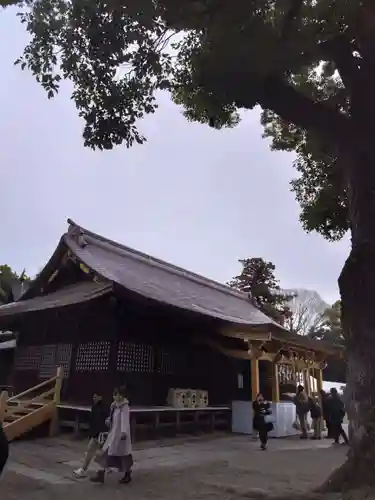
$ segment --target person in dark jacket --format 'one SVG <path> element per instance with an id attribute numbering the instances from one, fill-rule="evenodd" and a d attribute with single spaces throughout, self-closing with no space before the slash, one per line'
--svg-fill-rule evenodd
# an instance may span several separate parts
<path id="1" fill-rule="evenodd" d="M 9 446 L 7 438 L 3 429 L 3 425 L 0 421 L 0 478 L 1 476 L 4 468 L 8 459 L 9 453 Z"/>
<path id="2" fill-rule="evenodd" d="M 252 405 L 253 411 L 253 428 L 258 432 L 262 450 L 266 450 L 267 446 L 268 438 L 268 434 L 273 428 L 273 424 L 267 421 L 267 417 L 272 413 L 269 402 L 264 400 L 263 394 L 258 393 L 255 400 Z"/>
<path id="3" fill-rule="evenodd" d="M 329 420 L 330 420 L 332 436 L 334 440 L 334 444 L 339 444 L 340 437 L 343 437 L 345 444 L 348 444 L 349 441 L 345 431 L 342 426 L 343 421 L 346 414 L 344 404 L 335 388 L 332 388 L 330 391 L 331 396 L 329 400 L 329 404 L 328 408 L 329 412 Z"/>
<path id="4" fill-rule="evenodd" d="M 319 398 L 309 397 L 308 400 L 313 429 L 314 435 L 313 433 L 312 439 L 321 439 L 322 429 L 322 413 Z"/>
<path id="5" fill-rule="evenodd" d="M 104 442 L 103 436 L 108 432 L 108 428 L 106 424 L 106 420 L 109 415 L 109 410 L 103 401 L 102 396 L 98 394 L 93 394 L 93 403 L 90 414 L 89 442 L 83 462 L 82 466 L 73 472 L 76 477 L 81 478 L 86 477 L 87 473 L 87 469 Z"/>
<path id="6" fill-rule="evenodd" d="M 321 403 L 323 419 L 327 430 L 327 438 L 333 438 L 331 429 L 331 425 L 329 417 L 329 410 L 330 396 L 322 389 L 320 392 Z"/>
<path id="7" fill-rule="evenodd" d="M 301 433 L 300 438 L 303 439 L 308 439 L 307 422 L 307 414 L 309 411 L 308 398 L 303 386 L 299 384 L 296 394 L 294 398 L 294 402 L 296 407 L 296 412 L 300 426 Z"/>

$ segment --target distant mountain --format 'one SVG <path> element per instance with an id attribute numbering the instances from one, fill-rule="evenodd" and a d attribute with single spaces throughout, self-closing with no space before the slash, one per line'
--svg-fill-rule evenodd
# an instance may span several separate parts
<path id="1" fill-rule="evenodd" d="M 317 328 L 321 323 L 321 316 L 326 309 L 330 307 L 321 297 L 316 291 L 303 289 L 290 289 L 284 291 L 296 296 L 288 303 L 293 315 L 290 322 L 290 326 L 291 330 L 303 335 L 306 335 L 313 328 Z"/>

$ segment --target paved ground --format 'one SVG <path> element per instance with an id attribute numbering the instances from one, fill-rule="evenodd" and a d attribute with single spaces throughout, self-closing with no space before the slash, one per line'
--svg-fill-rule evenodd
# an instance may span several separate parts
<path id="1" fill-rule="evenodd" d="M 163 445 L 151 443 L 135 451 L 134 482 L 130 485 L 119 487 L 116 474 L 111 474 L 105 486 L 92 485 L 88 480 L 75 480 L 72 476 L 72 471 L 79 463 L 84 450 L 84 443 L 61 439 L 43 439 L 13 444 L 9 463 L 6 472 L 1 480 L 1 500 L 68 500 L 80 500 L 90 494 L 90 500 L 100 500 L 111 496 L 111 500 L 124 499 L 124 490 L 128 500 L 194 500 L 231 500 L 247 498 L 258 499 L 266 495 L 289 496 L 293 494 L 304 494 L 323 481 L 334 468 L 344 461 L 346 450 L 345 446 L 333 447 L 330 441 L 301 441 L 297 439 L 270 440 L 269 450 L 265 452 L 260 451 L 257 443 L 248 437 L 238 436 L 221 436 L 214 439 L 177 440 Z"/>

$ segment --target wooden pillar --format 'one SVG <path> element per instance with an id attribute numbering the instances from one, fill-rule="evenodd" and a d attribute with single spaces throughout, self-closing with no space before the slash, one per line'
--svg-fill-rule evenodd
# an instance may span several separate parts
<path id="1" fill-rule="evenodd" d="M 322 370 L 321 368 L 317 368 L 315 371 L 317 383 L 317 386 L 318 396 L 320 400 L 321 407 L 323 406 L 323 402 L 321 394 L 321 392 L 323 388 L 323 375 Z M 321 428 L 323 429 L 325 428 L 325 424 L 323 414 L 321 417 Z"/>
<path id="2" fill-rule="evenodd" d="M 310 394 L 310 374 L 309 369 L 304 368 L 302 369 L 303 383 L 303 387 L 304 385 L 306 395 L 309 396 Z"/>
<path id="3" fill-rule="evenodd" d="M 58 416 L 58 406 L 60 403 L 60 398 L 61 390 L 64 374 L 64 369 L 60 365 L 57 369 L 54 391 L 54 395 L 53 400 L 55 404 L 54 413 L 51 420 L 49 432 L 50 436 L 54 436 L 58 434 L 59 427 Z"/>
<path id="4" fill-rule="evenodd" d="M 323 388 L 323 374 L 322 369 L 318 368 L 320 369 L 316 369 L 317 387 L 318 392 L 320 393 L 320 392 Z"/>
<path id="5" fill-rule="evenodd" d="M 293 383 L 297 389 L 298 384 L 297 377 L 297 373 L 295 361 L 293 359 L 292 366 L 293 382 Z"/>
<path id="6" fill-rule="evenodd" d="M 310 367 L 307 367 L 305 371 L 306 375 L 306 394 L 309 396 L 311 396 L 312 391 L 311 390 L 311 372 Z"/>
<path id="7" fill-rule="evenodd" d="M 255 400 L 256 395 L 258 394 L 260 390 L 259 371 L 259 360 L 255 358 L 251 359 L 251 400 Z"/>
<path id="8" fill-rule="evenodd" d="M 280 392 L 279 377 L 278 364 L 276 363 L 272 363 L 272 401 L 278 403 L 280 400 Z"/>

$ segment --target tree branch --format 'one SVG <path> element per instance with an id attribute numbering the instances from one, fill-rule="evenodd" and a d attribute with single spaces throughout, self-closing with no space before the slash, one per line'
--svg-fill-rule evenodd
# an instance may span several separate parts
<path id="1" fill-rule="evenodd" d="M 349 119 L 337 111 L 332 109 L 321 103 L 313 101 L 299 92 L 276 75 L 268 77 L 254 87 L 255 74 L 238 69 L 235 73 L 222 78 L 219 84 L 222 90 L 226 90 L 239 108 L 252 109 L 256 103 L 262 107 L 273 111 L 283 119 L 307 130 L 312 130 L 335 143 L 348 146 L 348 140 L 352 138 L 351 128 Z"/>
<path id="2" fill-rule="evenodd" d="M 322 54 L 328 56 L 335 64 L 342 80 L 348 92 L 352 92 L 359 75 L 359 66 L 353 54 L 352 46 L 350 40 L 346 34 L 341 34 L 341 35 L 320 44 L 319 48 Z"/>
<path id="3" fill-rule="evenodd" d="M 280 38 L 280 42 L 282 43 L 287 40 L 289 31 L 292 27 L 293 23 L 298 16 L 303 6 L 303 0 L 291 0 L 290 8 L 288 10 L 285 17 L 281 31 Z"/>

